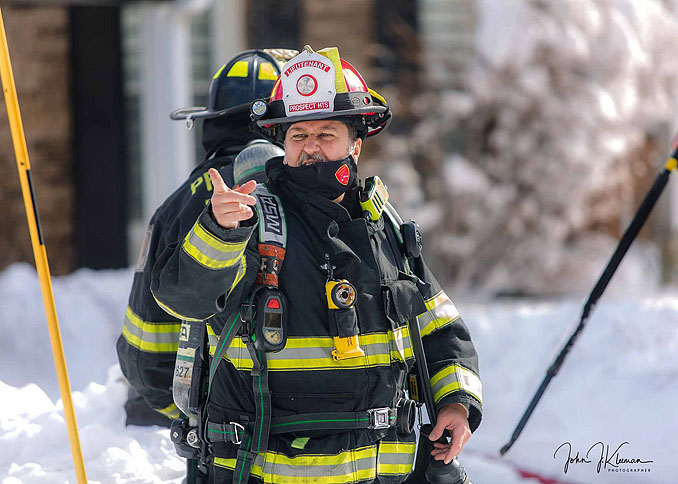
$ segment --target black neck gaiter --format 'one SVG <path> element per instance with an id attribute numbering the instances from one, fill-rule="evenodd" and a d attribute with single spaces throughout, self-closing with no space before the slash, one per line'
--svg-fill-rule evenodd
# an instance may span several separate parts
<path id="1" fill-rule="evenodd" d="M 336 161 L 318 162 L 309 165 L 297 167 L 291 167 L 285 164 L 285 168 L 292 182 L 293 182 L 309 193 L 314 193 L 330 200 L 334 200 L 350 189 L 354 187 L 358 180 L 357 173 L 357 166 L 352 155 Z"/>

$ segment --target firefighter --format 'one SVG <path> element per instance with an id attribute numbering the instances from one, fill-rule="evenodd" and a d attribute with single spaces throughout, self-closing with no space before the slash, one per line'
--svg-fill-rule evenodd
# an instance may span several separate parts
<path id="1" fill-rule="evenodd" d="M 269 139 L 284 142 L 285 155 L 266 162 L 267 183 L 263 186 L 251 181 L 231 190 L 216 170 L 208 171 L 215 191 L 183 241 L 165 251 L 153 267 L 151 290 L 159 305 L 179 319 L 207 322 L 212 356 L 207 406 L 202 424 L 210 452 L 210 483 L 401 483 L 411 473 L 417 443 L 412 426 L 412 390 L 405 387 L 414 361 L 408 325 L 416 324 L 421 329 L 438 419 L 429 439 L 435 441 L 447 430 L 452 441 L 434 444 L 433 459 L 450 463 L 482 420 L 482 399 L 476 352 L 458 310 L 423 263 L 416 277 L 407 269 L 394 226 L 370 199 L 375 179 L 363 185 L 356 170 L 364 139 L 385 129 L 391 116 L 386 100 L 368 88 L 360 73 L 331 48 L 315 52 L 308 48 L 286 63 L 270 97 L 251 104 L 255 127 Z"/>
<path id="2" fill-rule="evenodd" d="M 180 325 L 180 321 L 164 312 L 156 303 L 149 290 L 151 269 L 159 255 L 169 246 L 180 242 L 204 207 L 212 194 L 212 184 L 207 173 L 210 168 L 218 169 L 227 184 L 231 187 L 240 174 L 233 166 L 234 159 L 248 143 L 262 138 L 249 129 L 249 103 L 255 99 L 268 95 L 285 61 L 295 55 L 296 51 L 281 49 L 268 50 L 250 50 L 239 53 L 217 71 L 210 85 L 208 106 L 180 109 L 171 114 L 172 119 L 202 119 L 202 143 L 206 153 L 203 162 L 193 170 L 188 178 L 157 210 L 151 219 L 136 267 L 122 332 L 117 343 L 118 357 L 123 373 L 131 385 L 130 397 L 125 406 L 127 413 L 127 424 L 142 425 L 170 425 L 171 419 L 179 417 L 179 411 L 173 401 L 171 389 Z M 259 148 L 275 154 L 276 147 L 270 145 Z"/>

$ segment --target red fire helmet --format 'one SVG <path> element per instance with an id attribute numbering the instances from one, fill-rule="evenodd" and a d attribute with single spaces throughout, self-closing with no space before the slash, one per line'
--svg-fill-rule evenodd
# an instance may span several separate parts
<path id="1" fill-rule="evenodd" d="M 360 73 L 348 62 L 340 58 L 336 47 L 323 49 L 315 52 L 307 45 L 302 52 L 284 65 L 268 100 L 256 100 L 250 105 L 254 126 L 263 136 L 279 142 L 283 142 L 286 129 L 295 122 L 325 119 L 335 119 L 354 126 L 361 138 L 379 133 L 390 123 L 391 113 L 388 105 L 384 98 L 369 88 Z"/>

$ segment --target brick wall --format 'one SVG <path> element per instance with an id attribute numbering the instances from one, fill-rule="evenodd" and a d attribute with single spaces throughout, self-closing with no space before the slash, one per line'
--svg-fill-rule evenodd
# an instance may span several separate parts
<path id="1" fill-rule="evenodd" d="M 2 10 L 32 171 L 33 184 L 52 273 L 63 274 L 73 269 L 73 214 L 74 192 L 72 180 L 71 137 L 69 34 L 68 10 L 62 7 L 16 8 L 4 6 Z M 16 260 L 33 263 L 33 256 L 4 99 L 0 111 L 0 169 L 4 176 L 0 177 L 0 271 Z"/>

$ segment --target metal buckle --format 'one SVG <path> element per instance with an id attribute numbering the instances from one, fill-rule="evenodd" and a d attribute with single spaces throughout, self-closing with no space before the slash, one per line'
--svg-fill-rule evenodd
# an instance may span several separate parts
<path id="1" fill-rule="evenodd" d="M 389 414 L 391 410 L 387 407 L 381 407 L 383 408 L 378 408 L 367 410 L 369 417 L 370 422 L 368 428 L 371 429 L 385 429 L 390 427 Z"/>
<path id="2" fill-rule="evenodd" d="M 230 425 L 233 425 L 234 433 L 235 437 L 233 443 L 237 445 L 241 444 L 242 441 L 241 436 L 238 435 L 238 427 L 242 433 L 240 434 L 244 434 L 245 429 L 244 426 L 238 423 L 234 422 L 229 422 Z"/>

